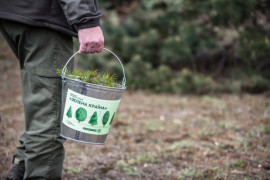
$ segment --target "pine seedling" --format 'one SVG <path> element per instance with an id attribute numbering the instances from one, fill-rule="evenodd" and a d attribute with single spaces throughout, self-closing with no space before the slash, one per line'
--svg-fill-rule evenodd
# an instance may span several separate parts
<path id="1" fill-rule="evenodd" d="M 62 69 L 58 69 L 56 70 L 58 75 L 62 76 Z"/>
<path id="2" fill-rule="evenodd" d="M 80 71 L 79 69 L 76 69 L 72 72 L 67 69 L 65 75 L 67 77 L 73 79 L 77 79 L 84 82 L 101 85 L 112 87 L 119 87 L 119 84 L 117 84 L 116 80 L 116 76 L 115 74 L 111 74 L 108 70 L 106 73 L 101 73 L 95 70 Z M 62 75 L 62 69 L 57 69 L 57 73 L 60 75 Z"/>
<path id="3" fill-rule="evenodd" d="M 113 87 L 115 82 L 116 82 L 116 75 L 115 74 L 111 74 L 108 70 L 106 73 L 105 84 L 105 86 L 108 86 Z"/>

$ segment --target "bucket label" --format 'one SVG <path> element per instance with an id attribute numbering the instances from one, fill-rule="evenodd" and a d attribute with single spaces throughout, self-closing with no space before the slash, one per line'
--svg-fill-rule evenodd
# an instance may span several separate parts
<path id="1" fill-rule="evenodd" d="M 63 123 L 67 126 L 73 129 L 81 132 L 90 134 L 101 135 L 108 134 L 120 101 L 121 100 L 103 100 L 90 97 L 83 95 L 68 89 L 67 94 L 63 117 Z"/>

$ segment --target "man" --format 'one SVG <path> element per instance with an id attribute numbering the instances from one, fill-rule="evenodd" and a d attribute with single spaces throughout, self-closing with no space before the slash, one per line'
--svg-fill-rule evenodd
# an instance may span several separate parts
<path id="1" fill-rule="evenodd" d="M 72 54 L 73 49 L 72 36 L 78 36 L 80 44 L 79 53 L 98 53 L 102 51 L 104 44 L 104 39 L 102 31 L 99 25 L 99 20 L 102 14 L 98 11 L 96 0 L 10 0 L 0 0 L 0 31 L 19 60 L 22 80 L 22 98 L 24 106 L 25 120 L 25 130 L 20 137 L 21 146 L 17 147 L 17 154 L 13 159 L 13 164 L 12 168 L 8 174 L 7 179 L 17 180 L 24 179 L 61 179 L 62 169 L 64 157 L 64 152 L 63 143 L 65 139 L 59 136 L 60 131 L 61 79 L 56 73 L 56 69 L 63 67 L 67 60 Z"/>

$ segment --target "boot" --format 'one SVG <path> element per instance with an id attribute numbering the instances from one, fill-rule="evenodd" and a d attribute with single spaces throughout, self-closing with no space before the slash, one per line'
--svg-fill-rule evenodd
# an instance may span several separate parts
<path id="1" fill-rule="evenodd" d="M 12 167 L 7 176 L 6 180 L 23 180 L 25 170 L 25 166 L 24 161 L 20 162 L 17 156 L 18 155 L 14 155 L 12 165 Z"/>

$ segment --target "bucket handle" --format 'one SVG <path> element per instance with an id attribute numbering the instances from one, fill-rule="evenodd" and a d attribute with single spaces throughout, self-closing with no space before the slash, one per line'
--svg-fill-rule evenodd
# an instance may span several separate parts
<path id="1" fill-rule="evenodd" d="M 119 57 L 114 53 L 110 50 L 106 48 L 102 48 L 105 50 L 109 52 L 114 55 L 119 62 L 122 68 L 123 73 L 122 86 L 123 87 L 125 87 L 126 82 L 125 71 L 122 63 Z M 76 52 L 70 57 L 62 70 L 62 78 L 66 77 L 65 76 L 66 71 L 68 63 L 70 62 L 75 55 L 79 53 L 79 51 Z"/>

